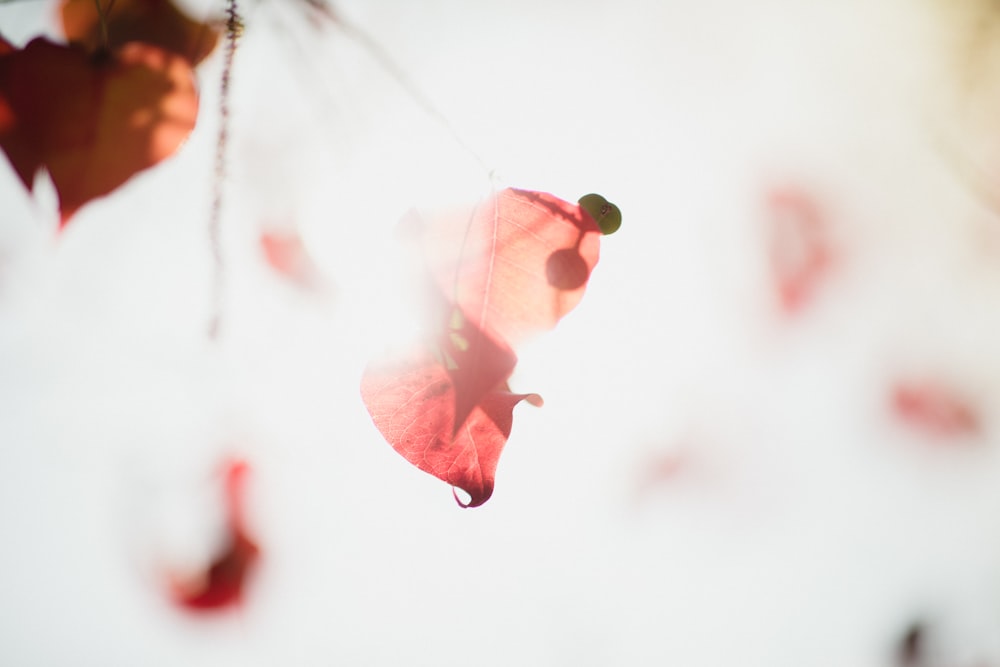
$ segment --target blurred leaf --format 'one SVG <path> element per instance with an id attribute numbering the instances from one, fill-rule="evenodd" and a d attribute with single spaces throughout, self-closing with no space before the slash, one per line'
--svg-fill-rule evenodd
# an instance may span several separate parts
<path id="1" fill-rule="evenodd" d="M 769 216 L 768 241 L 769 260 L 779 301 L 783 309 L 789 313 L 799 312 L 813 296 L 821 280 L 831 266 L 833 253 L 830 243 L 828 225 L 816 201 L 806 193 L 796 188 L 788 187 L 774 190 L 770 193 L 767 203 Z"/>
<path id="2" fill-rule="evenodd" d="M 980 433 L 980 420 L 975 409 L 962 397 L 941 383 L 925 382 L 901 382 L 894 387 L 891 398 L 893 410 L 899 419 L 910 426 L 931 436 L 939 438 L 947 438 L 974 435 Z"/>
<path id="3" fill-rule="evenodd" d="M 308 251 L 299 233 L 293 229 L 267 229 L 262 231 L 259 240 L 260 247 L 266 262 L 274 271 L 304 289 L 309 290 L 319 289 L 322 284 L 322 278 L 319 270 Z"/>
<path id="4" fill-rule="evenodd" d="M 192 72 L 185 60 L 153 46 L 132 42 L 114 53 L 90 56 L 80 47 L 59 45 L 37 37 L 23 49 L 0 55 L 0 144 L 25 187 L 31 191 L 37 171 L 44 167 L 49 171 L 59 197 L 62 227 L 83 204 L 114 190 L 140 171 L 154 165 L 174 153 L 193 130 L 197 113 L 198 99 Z"/>
<path id="5" fill-rule="evenodd" d="M 247 464 L 241 461 L 227 463 L 225 479 L 227 518 L 227 532 L 226 547 L 203 573 L 196 576 L 189 576 L 174 582 L 174 595 L 179 604 L 191 610 L 200 611 L 221 609 L 239 604 L 249 573 L 259 557 L 260 550 L 247 534 L 244 516 L 244 486 L 248 468 Z"/>
<path id="6" fill-rule="evenodd" d="M 219 38 L 218 31 L 210 25 L 192 20 L 179 11 L 170 0 L 99 0 L 106 8 L 107 49 L 117 50 L 129 42 L 136 41 L 156 46 L 185 58 L 193 66 L 198 64 L 214 50 Z M 60 9 L 60 17 L 65 35 L 69 41 L 83 45 L 88 51 L 95 52 L 104 47 L 99 15 L 94 0 L 63 0 Z"/>

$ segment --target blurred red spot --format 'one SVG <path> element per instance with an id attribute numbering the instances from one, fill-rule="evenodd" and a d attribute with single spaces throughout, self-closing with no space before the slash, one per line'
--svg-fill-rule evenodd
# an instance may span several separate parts
<path id="1" fill-rule="evenodd" d="M 974 434 L 980 430 L 979 420 L 975 411 L 961 398 L 942 386 L 931 383 L 916 383 L 910 384 L 900 383 L 893 389 L 892 404 L 894 412 L 905 423 L 934 437 L 951 437 Z"/>
<path id="2" fill-rule="evenodd" d="M 798 189 L 788 187 L 772 190 L 768 196 L 769 226 L 768 230 L 769 258 L 777 295 L 782 308 L 787 313 L 797 313 L 812 297 L 820 280 L 829 268 L 832 258 L 832 253 L 829 243 L 827 226 L 819 206 L 812 197 Z"/>
<path id="3" fill-rule="evenodd" d="M 656 494 L 661 488 L 674 486 L 684 474 L 691 464 L 690 452 L 685 448 L 649 454 L 639 467 L 637 482 L 635 487 L 636 499 L 641 502 Z"/>
<path id="4" fill-rule="evenodd" d="M 178 603 L 189 610 L 198 611 L 216 610 L 238 605 L 241 601 L 248 574 L 259 557 L 259 548 L 247 535 L 244 519 L 244 485 L 249 466 L 244 462 L 236 461 L 227 464 L 226 477 L 227 545 L 202 574 L 174 582 L 174 594 Z"/>
<path id="5" fill-rule="evenodd" d="M 306 288 L 316 288 L 320 282 L 319 272 L 308 252 L 299 234 L 293 230 L 266 230 L 261 233 L 259 241 L 264 258 L 268 265 L 278 273 L 300 286 Z"/>

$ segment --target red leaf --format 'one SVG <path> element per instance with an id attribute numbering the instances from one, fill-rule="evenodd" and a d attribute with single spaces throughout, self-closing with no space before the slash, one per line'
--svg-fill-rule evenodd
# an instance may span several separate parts
<path id="1" fill-rule="evenodd" d="M 227 542 L 223 550 L 200 576 L 186 578 L 174 582 L 174 592 L 177 602 L 188 609 L 199 611 L 221 609 L 239 604 L 249 572 L 259 557 L 259 548 L 247 535 L 244 519 L 244 485 L 248 467 L 243 461 L 236 461 L 228 464 L 226 472 Z"/>
<path id="2" fill-rule="evenodd" d="M 405 354 L 386 362 L 369 364 L 362 379 L 361 394 L 376 426 L 395 450 L 420 469 L 466 491 L 471 497 L 468 507 L 482 505 L 492 493 L 498 459 L 510 433 L 513 407 L 528 396 L 511 394 L 505 383 L 517 363 L 514 353 L 473 326 L 453 306 L 449 318 L 446 304 L 440 299 L 442 318 L 439 337 L 432 341 L 419 341 Z"/>
<path id="3" fill-rule="evenodd" d="M 769 234 L 771 266 L 780 303 L 784 310 L 789 313 L 797 312 L 808 302 L 831 262 L 832 254 L 827 236 L 826 223 L 816 202 L 802 191 L 790 188 L 774 190 L 769 197 L 768 205 L 771 216 Z"/>
<path id="4" fill-rule="evenodd" d="M 365 371 L 361 387 L 362 397 L 377 427 L 392 447 L 414 465 L 469 494 L 468 508 L 482 505 L 492 494 L 498 460 L 512 429 L 512 412 L 515 405 L 525 399 L 537 404 L 541 399 L 536 395 L 510 393 L 505 382 L 480 395 L 474 405 L 459 408 L 465 394 L 474 393 L 463 390 L 462 385 L 477 381 L 475 377 L 450 372 L 435 356 L 428 352 L 412 357 L 398 366 L 371 367 Z M 464 420 L 457 418 L 463 408 L 465 412 Z"/>
<path id="5" fill-rule="evenodd" d="M 375 424 L 387 441 L 412 464 L 469 494 L 468 508 L 481 505 L 492 496 L 499 457 L 511 432 L 513 407 L 523 400 L 540 406 L 538 394 L 512 394 L 507 383 L 517 361 L 510 345 L 534 333 L 551 328 L 579 302 L 598 256 L 600 231 L 587 211 L 547 194 L 505 189 L 479 206 L 470 217 L 437 219 L 412 225 L 409 231 L 417 235 L 424 262 L 437 287 L 431 308 L 439 325 L 426 340 L 417 341 L 407 353 L 384 362 L 368 364 L 361 383 L 361 394 Z"/>
<path id="6" fill-rule="evenodd" d="M 49 171 L 59 197 L 62 227 L 84 203 L 113 191 L 136 173 L 159 162 L 175 152 L 194 128 L 198 102 L 192 71 L 184 59 L 141 43 L 130 43 L 114 54 L 89 57 L 81 48 L 61 46 L 37 37 L 22 50 L 0 55 L 0 145 L 27 189 L 31 190 L 36 172 L 43 166 Z"/>
<path id="7" fill-rule="evenodd" d="M 216 45 L 219 37 L 217 30 L 207 24 L 193 21 L 178 10 L 170 0 L 99 0 L 106 8 L 107 47 L 114 51 L 132 41 L 143 42 L 176 54 L 186 59 L 193 67 L 210 54 Z M 103 42 L 100 20 L 94 0 L 63 0 L 60 10 L 60 15 L 65 35 L 69 41 L 83 45 L 88 51 L 95 52 L 101 49 Z"/>
<path id="8" fill-rule="evenodd" d="M 16 121 L 14 111 L 5 95 L 0 94 L 0 138 L 11 132 Z M 3 62 L 2 58 L 7 55 L 16 51 L 15 47 L 0 36 L 0 63 Z M 4 67 L 0 64 L 0 68 Z"/>

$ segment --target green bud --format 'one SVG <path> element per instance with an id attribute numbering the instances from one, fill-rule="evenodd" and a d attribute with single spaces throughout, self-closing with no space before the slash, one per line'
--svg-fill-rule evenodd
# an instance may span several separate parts
<path id="1" fill-rule="evenodd" d="M 591 193 L 583 196 L 578 201 L 579 205 L 590 214 L 597 223 L 601 231 L 605 235 L 612 234 L 620 228 L 622 221 L 621 213 L 618 207 L 612 203 L 608 202 L 604 197 L 598 194 Z"/>

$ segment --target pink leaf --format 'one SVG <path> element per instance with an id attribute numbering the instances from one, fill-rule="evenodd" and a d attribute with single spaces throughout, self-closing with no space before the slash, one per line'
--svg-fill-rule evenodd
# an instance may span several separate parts
<path id="1" fill-rule="evenodd" d="M 532 334 L 550 329 L 581 301 L 591 272 L 598 261 L 601 232 L 591 216 L 577 204 L 566 202 L 546 193 L 507 189 L 492 196 L 478 206 L 470 218 L 458 217 L 436 219 L 425 225 L 423 232 L 426 262 L 440 289 L 481 330 L 491 334 L 511 345 L 516 345 Z"/>
<path id="2" fill-rule="evenodd" d="M 511 431 L 513 407 L 523 400 L 539 406 L 542 399 L 536 394 L 513 394 L 506 383 L 518 361 L 510 345 L 552 327 L 579 302 L 598 258 L 600 229 L 584 209 L 547 194 L 507 189 L 491 197 L 467 217 L 441 218 L 428 222 L 408 220 L 407 232 L 416 236 L 422 261 L 436 286 L 430 310 L 438 325 L 426 339 L 416 341 L 405 353 L 367 366 L 360 391 L 374 423 L 390 445 L 414 465 L 469 494 L 468 508 L 481 505 L 492 495 L 498 461 Z"/>

